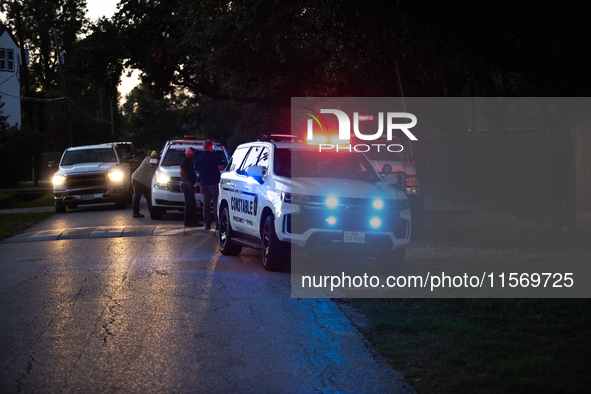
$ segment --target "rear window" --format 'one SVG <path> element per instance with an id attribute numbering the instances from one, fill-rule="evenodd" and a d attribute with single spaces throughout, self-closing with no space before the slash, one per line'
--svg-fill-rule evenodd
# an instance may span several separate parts
<path id="1" fill-rule="evenodd" d="M 119 144 L 118 146 L 122 154 L 126 156 L 133 156 L 134 154 L 134 150 L 131 144 Z"/>

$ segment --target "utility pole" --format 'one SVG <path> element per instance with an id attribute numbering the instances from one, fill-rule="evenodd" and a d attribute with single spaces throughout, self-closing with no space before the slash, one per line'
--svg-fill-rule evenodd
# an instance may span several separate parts
<path id="1" fill-rule="evenodd" d="M 56 47 L 56 54 L 61 83 L 62 91 L 64 98 L 64 107 L 65 111 L 66 121 L 68 136 L 68 147 L 73 146 L 73 140 L 71 128 L 69 118 L 68 103 L 68 99 L 66 91 L 65 78 L 64 80 L 63 70 L 62 66 L 63 58 L 58 39 L 57 29 L 53 27 L 53 34 Z"/>
<path id="2" fill-rule="evenodd" d="M 111 96 L 110 99 L 110 104 L 111 122 L 111 132 L 112 136 L 115 136 L 115 132 L 114 117 L 114 103 L 113 96 Z"/>
<path id="3" fill-rule="evenodd" d="M 21 62 L 21 76 L 25 89 L 25 97 L 30 97 L 28 77 L 27 58 L 25 53 L 24 42 L 22 31 L 20 8 L 19 3 L 15 0 L 14 3 L 16 19 L 16 24 L 17 34 L 19 41 L 19 46 Z M 30 126 L 34 126 L 33 119 L 33 115 L 30 109 L 30 105 L 28 101 L 25 101 L 25 103 L 28 121 Z M 27 7 L 23 8 L 26 9 Z"/>

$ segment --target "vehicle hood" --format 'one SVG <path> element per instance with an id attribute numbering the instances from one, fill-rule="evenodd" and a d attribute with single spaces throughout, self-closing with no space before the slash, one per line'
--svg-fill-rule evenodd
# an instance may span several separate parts
<path id="1" fill-rule="evenodd" d="M 399 172 L 403 172 L 408 176 L 412 175 L 416 175 L 416 170 L 414 166 L 409 163 L 401 161 L 383 160 L 370 160 L 371 163 L 377 171 L 381 173 L 383 165 L 388 164 L 392 167 L 392 172 L 394 173 Z"/>
<path id="2" fill-rule="evenodd" d="M 369 182 L 357 180 L 334 178 L 292 178 L 291 183 L 291 192 L 295 194 L 299 194 L 311 196 L 332 196 L 352 198 L 372 198 L 379 197 L 393 199 L 406 199 L 405 194 L 384 182 Z"/>
<path id="3" fill-rule="evenodd" d="M 79 173 L 103 173 L 116 168 L 120 167 L 118 163 L 79 163 L 75 164 L 66 166 L 60 166 L 58 173 L 59 174 L 63 175 Z"/>
<path id="4" fill-rule="evenodd" d="M 180 174 L 180 165 L 175 165 L 171 166 L 160 166 L 158 169 L 162 171 L 164 171 L 170 174 Z"/>

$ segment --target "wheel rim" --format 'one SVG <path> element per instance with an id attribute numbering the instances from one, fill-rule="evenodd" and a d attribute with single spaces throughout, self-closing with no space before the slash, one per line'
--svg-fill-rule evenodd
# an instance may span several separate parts
<path id="1" fill-rule="evenodd" d="M 269 227 L 266 221 L 265 224 L 263 231 L 263 263 L 266 265 L 268 261 L 269 249 Z"/>
<path id="2" fill-rule="evenodd" d="M 220 245 L 223 249 L 224 248 L 227 242 L 228 232 L 228 225 L 226 211 L 224 211 L 221 218 L 220 223 Z"/>

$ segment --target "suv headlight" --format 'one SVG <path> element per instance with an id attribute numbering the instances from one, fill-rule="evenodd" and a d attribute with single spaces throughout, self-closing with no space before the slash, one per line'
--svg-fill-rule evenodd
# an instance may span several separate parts
<path id="1" fill-rule="evenodd" d="M 383 200 L 378 198 L 378 199 L 373 200 L 372 205 L 373 208 L 377 210 L 380 210 L 384 208 L 384 204 L 385 205 Z"/>
<path id="2" fill-rule="evenodd" d="M 54 175 L 53 180 L 52 179 L 54 187 L 55 186 L 58 186 L 63 184 L 65 180 L 65 177 L 61 175 Z"/>
<path id="3" fill-rule="evenodd" d="M 118 182 L 123 180 L 124 178 L 124 173 L 121 171 L 118 170 L 110 172 L 108 174 L 109 179 L 112 181 Z"/>
<path id="4" fill-rule="evenodd" d="M 282 202 L 293 204 L 307 202 L 311 201 L 310 200 L 309 196 L 305 195 L 295 194 L 293 194 L 289 192 L 282 192 L 281 194 L 281 198 Z"/>
<path id="5" fill-rule="evenodd" d="M 155 174 L 155 178 L 157 187 L 163 188 L 167 188 L 169 182 L 171 178 L 170 177 L 167 173 L 159 171 L 158 170 Z"/>

